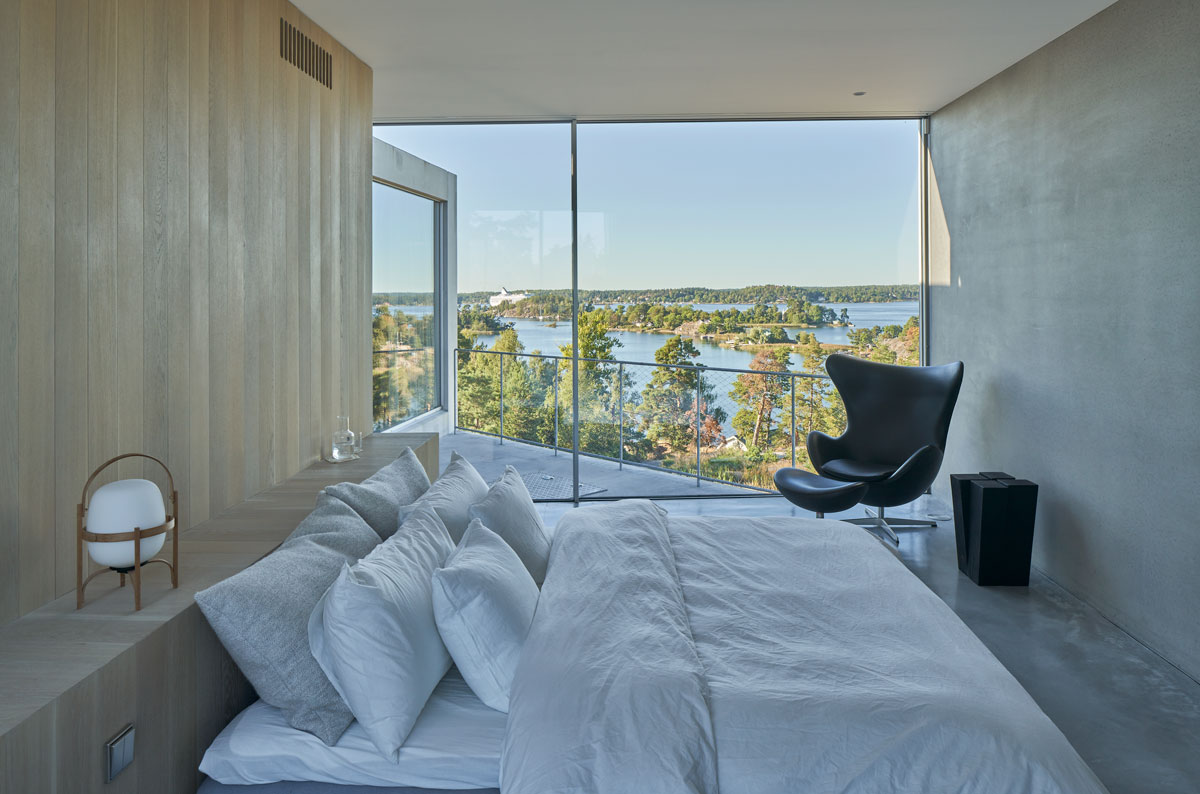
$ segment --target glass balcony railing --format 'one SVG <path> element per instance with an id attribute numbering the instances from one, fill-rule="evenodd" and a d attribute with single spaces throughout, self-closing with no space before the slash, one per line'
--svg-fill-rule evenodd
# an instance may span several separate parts
<path id="1" fill-rule="evenodd" d="M 773 491 L 773 472 L 787 466 L 810 468 L 804 440 L 810 429 L 840 435 L 845 423 L 845 409 L 826 374 L 783 370 L 734 369 L 690 364 L 673 364 L 579 358 L 578 363 L 578 447 L 581 455 L 677 473 L 698 480 L 736 485 L 755 490 Z M 457 348 L 457 428 L 568 452 L 574 443 L 572 402 L 574 393 L 572 358 L 558 355 Z"/>

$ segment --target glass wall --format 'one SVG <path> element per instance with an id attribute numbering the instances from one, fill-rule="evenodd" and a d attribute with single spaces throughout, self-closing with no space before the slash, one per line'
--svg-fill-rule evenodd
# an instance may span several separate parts
<path id="1" fill-rule="evenodd" d="M 457 347 L 458 425 L 465 429 L 547 445 L 570 444 L 572 411 L 569 356 L 572 337 L 571 137 L 569 124 L 509 124 L 497 125 L 377 126 L 374 136 L 457 175 L 457 284 L 459 317 Z"/>
<path id="2" fill-rule="evenodd" d="M 373 380 L 373 428 L 377 432 L 390 430 L 404 421 L 440 406 L 440 388 L 436 352 L 438 322 L 436 220 L 437 202 L 377 181 L 372 186 L 373 216 L 372 320 Z"/>
<path id="3" fill-rule="evenodd" d="M 916 120 L 730 122 L 578 123 L 575 143 L 578 294 L 572 295 L 572 144 L 570 123 L 377 126 L 377 137 L 458 175 L 458 327 L 456 377 L 459 428 L 682 475 L 697 485 L 714 482 L 770 490 L 774 470 L 786 465 L 808 466 L 804 440 L 811 429 L 837 434 L 844 425 L 844 410 L 823 369 L 827 356 L 839 351 L 892 363 L 919 364 L 920 237 L 919 124 Z M 572 322 L 578 316 L 579 359 L 572 361 Z M 579 406 L 572 405 L 574 366 L 578 366 Z M 578 449 L 573 448 L 573 411 L 578 410 Z"/>
<path id="4" fill-rule="evenodd" d="M 772 489 L 772 472 L 785 465 L 808 466 L 804 440 L 810 429 L 840 434 L 845 414 L 830 381 L 821 377 L 826 356 L 838 350 L 893 363 L 919 364 L 919 132 L 916 120 L 579 124 L 577 131 L 580 324 L 601 345 L 581 350 L 584 356 L 625 361 L 624 365 L 592 364 L 600 371 L 581 402 L 581 451 L 612 455 L 709 479 Z"/>

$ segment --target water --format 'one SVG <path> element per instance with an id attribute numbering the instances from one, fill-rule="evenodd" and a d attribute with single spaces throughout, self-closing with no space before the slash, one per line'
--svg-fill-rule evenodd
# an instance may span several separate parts
<path id="1" fill-rule="evenodd" d="M 838 315 L 844 307 L 855 328 L 867 328 L 878 325 L 903 325 L 909 317 L 918 315 L 918 303 L 914 301 L 883 303 L 850 303 L 828 304 Z M 506 318 L 512 323 L 527 353 L 536 351 L 548 354 L 562 354 L 558 347 L 571 344 L 572 326 L 570 321 L 559 322 L 554 329 L 538 319 Z M 669 334 L 621 331 L 609 333 L 623 344 L 613 354 L 620 360 L 654 363 L 654 352 L 670 338 Z M 729 349 L 700 339 L 692 339 L 702 356 L 694 362 L 714 367 L 747 368 L 753 356 L 750 352 Z M 849 327 L 824 327 L 811 329 L 786 328 L 792 339 L 800 332 L 811 332 L 823 343 L 849 345 Z M 732 308 L 749 308 L 743 304 L 696 304 L 697 308 L 709 311 Z M 481 335 L 476 338 L 490 348 L 495 339 L 495 335 Z"/>
<path id="2" fill-rule="evenodd" d="M 918 303 L 913 301 L 882 303 L 850 303 L 826 304 L 839 314 L 844 307 L 855 328 L 890 325 L 903 325 L 909 318 L 918 314 Z M 560 346 L 571 345 L 572 325 L 570 321 L 559 322 L 553 329 L 538 319 L 506 318 L 514 327 L 526 353 L 540 352 L 544 354 L 561 355 Z M 617 360 L 654 364 L 654 353 L 670 338 L 671 334 L 623 331 L 611 331 L 608 335 L 619 340 L 622 346 L 615 349 L 612 353 Z M 693 337 L 693 343 L 702 355 L 690 363 L 734 369 L 748 369 L 753 356 L 751 352 L 727 348 Z M 716 404 L 726 411 L 725 433 L 733 433 L 729 421 L 738 410 L 729 394 L 737 377 L 735 373 L 715 372 L 704 377 L 704 382 L 712 385 Z M 797 332 L 812 332 L 820 342 L 849 345 L 848 327 L 824 327 L 812 329 L 787 329 L 793 339 Z M 649 380 L 654 367 L 627 365 L 625 369 L 632 379 L 635 390 L 641 391 Z M 751 304 L 696 304 L 697 308 L 712 311 L 734 307 L 748 309 Z M 489 348 L 495 340 L 495 335 L 480 335 L 475 338 Z M 802 363 L 793 356 L 790 368 L 799 372 Z"/>

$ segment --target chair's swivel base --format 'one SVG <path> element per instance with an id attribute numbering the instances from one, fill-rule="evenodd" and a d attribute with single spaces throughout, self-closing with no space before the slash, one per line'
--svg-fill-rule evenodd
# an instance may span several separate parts
<path id="1" fill-rule="evenodd" d="M 894 528 L 917 527 L 937 527 L 937 522 L 933 520 L 890 517 L 885 516 L 883 507 L 876 508 L 866 507 L 867 517 L 854 519 L 845 519 L 846 522 L 861 526 L 881 529 L 891 540 L 894 544 L 899 545 L 899 538 Z"/>
<path id="2" fill-rule="evenodd" d="M 859 503 L 867 490 L 867 484 L 860 482 L 846 482 L 830 479 L 801 469 L 786 468 L 775 471 L 774 480 L 779 491 L 790 502 L 804 509 L 813 511 L 817 518 L 823 518 L 826 512 L 834 513 L 850 509 Z"/>

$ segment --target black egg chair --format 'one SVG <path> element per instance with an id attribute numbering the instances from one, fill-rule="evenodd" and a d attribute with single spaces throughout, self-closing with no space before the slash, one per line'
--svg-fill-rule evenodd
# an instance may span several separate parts
<path id="1" fill-rule="evenodd" d="M 867 487 L 860 503 L 879 509 L 868 518 L 850 520 L 854 524 L 879 527 L 896 543 L 895 527 L 936 526 L 935 520 L 885 517 L 884 509 L 909 503 L 928 490 L 942 464 L 949 425 L 963 377 L 964 366 L 961 361 L 939 366 L 910 367 L 880 363 L 845 354 L 833 354 L 826 360 L 826 370 L 845 404 L 847 419 L 845 431 L 836 438 L 814 430 L 807 435 L 807 451 L 817 474 L 835 481 L 865 483 Z"/>

